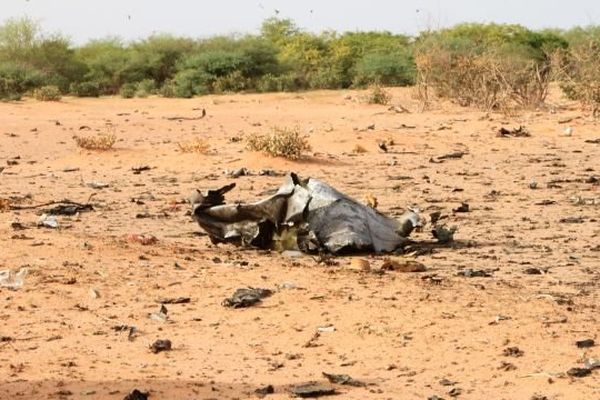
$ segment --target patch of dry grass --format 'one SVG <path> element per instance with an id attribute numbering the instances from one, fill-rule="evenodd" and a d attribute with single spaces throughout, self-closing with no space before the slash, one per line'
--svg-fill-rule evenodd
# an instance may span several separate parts
<path id="1" fill-rule="evenodd" d="M 41 101 L 60 101 L 62 97 L 60 90 L 57 86 L 51 85 L 47 85 L 49 86 L 44 86 L 37 89 L 33 92 L 33 96 L 36 100 Z"/>
<path id="2" fill-rule="evenodd" d="M 371 86 L 368 93 L 364 96 L 363 100 L 369 104 L 387 105 L 391 102 L 392 98 L 392 94 L 379 84 L 376 84 Z"/>
<path id="3" fill-rule="evenodd" d="M 208 142 L 204 139 L 196 138 L 189 141 L 177 144 L 181 152 L 185 153 L 189 153 L 208 154 L 211 148 Z"/>
<path id="4" fill-rule="evenodd" d="M 108 150 L 112 148 L 116 142 L 117 138 L 115 134 L 111 133 L 107 134 L 102 134 L 86 136 L 78 136 L 76 135 L 72 137 L 76 143 L 78 147 L 87 150 L 97 150 L 104 151 Z"/>
<path id="5" fill-rule="evenodd" d="M 267 135 L 262 135 L 252 134 L 247 139 L 247 149 L 254 151 L 262 151 L 274 157 L 281 157 L 293 160 L 297 160 L 303 157 L 305 152 L 310 151 L 311 147 L 307 140 L 306 136 L 301 135 L 298 128 L 285 128 L 273 127 L 271 133 Z"/>

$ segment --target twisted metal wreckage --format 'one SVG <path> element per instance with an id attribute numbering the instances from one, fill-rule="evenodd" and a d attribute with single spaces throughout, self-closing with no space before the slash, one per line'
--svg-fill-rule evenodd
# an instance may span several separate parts
<path id="1" fill-rule="evenodd" d="M 206 196 L 196 189 L 190 199 L 193 217 L 206 232 L 214 243 L 226 242 L 266 249 L 291 250 L 299 250 L 310 253 L 326 251 L 334 254 L 357 251 L 391 252 L 407 243 L 407 238 L 414 228 L 420 225 L 420 218 L 417 212 L 411 210 L 407 211 L 396 220 L 382 214 L 372 208 L 359 203 L 323 182 L 312 178 L 301 180 L 295 173 L 288 174 L 276 194 L 266 199 L 251 204 L 225 204 L 225 194 L 235 187 L 235 182 L 216 190 L 209 190 Z"/>

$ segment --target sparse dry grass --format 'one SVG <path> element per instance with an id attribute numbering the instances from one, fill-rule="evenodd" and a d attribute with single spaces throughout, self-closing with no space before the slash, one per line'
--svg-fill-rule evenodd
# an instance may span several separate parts
<path id="1" fill-rule="evenodd" d="M 33 92 L 33 96 L 36 100 L 41 101 L 60 101 L 62 97 L 60 90 L 57 86 L 51 85 L 47 85 L 49 86 L 44 86 L 37 89 Z"/>
<path id="2" fill-rule="evenodd" d="M 211 148 L 208 142 L 204 139 L 196 138 L 189 141 L 177 144 L 181 152 L 185 153 L 189 153 L 208 154 Z"/>
<path id="3" fill-rule="evenodd" d="M 116 135 L 112 133 L 104 134 L 85 136 L 79 136 L 75 135 L 73 138 L 76 143 L 78 147 L 87 150 L 94 150 L 105 151 L 111 149 L 115 144 L 117 139 Z"/>
<path id="4" fill-rule="evenodd" d="M 293 160 L 299 159 L 303 157 L 304 153 L 311 150 L 311 146 L 308 142 L 306 137 L 300 134 L 298 128 L 285 128 L 273 127 L 271 133 L 267 135 L 262 135 L 252 134 L 247 139 L 247 149 L 254 151 L 262 151 L 274 157 L 281 157 Z"/>
<path id="5" fill-rule="evenodd" d="M 364 96 L 363 101 L 369 104 L 387 105 L 391 102 L 392 98 L 391 93 L 384 88 L 380 84 L 376 84 L 371 86 L 368 93 Z"/>

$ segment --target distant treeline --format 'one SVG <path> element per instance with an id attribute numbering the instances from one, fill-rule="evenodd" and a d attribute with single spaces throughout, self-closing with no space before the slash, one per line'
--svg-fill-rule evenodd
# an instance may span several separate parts
<path id="1" fill-rule="evenodd" d="M 206 39 L 194 39 L 161 34 L 130 43 L 114 38 L 97 39 L 82 46 L 74 46 L 67 37 L 57 34 L 44 34 L 36 22 L 28 18 L 7 20 L 0 28 L 0 99 L 16 99 L 41 87 L 52 86 L 62 94 L 92 96 L 120 94 L 125 97 L 143 96 L 158 94 L 167 97 L 188 97 L 210 93 L 291 91 L 311 89 L 334 89 L 366 86 L 376 83 L 388 86 L 402 86 L 420 83 L 442 95 L 458 88 L 441 86 L 438 78 L 462 61 L 474 60 L 492 49 L 501 57 L 512 57 L 526 64 L 535 65 L 539 73 L 546 74 L 553 52 L 588 43 L 593 39 L 600 43 L 600 27 L 578 28 L 567 31 L 552 30 L 532 31 L 519 25 L 463 24 L 448 29 L 424 32 L 415 37 L 384 32 L 309 33 L 298 28 L 292 20 L 271 18 L 264 21 L 259 34 L 240 36 L 218 36 Z"/>

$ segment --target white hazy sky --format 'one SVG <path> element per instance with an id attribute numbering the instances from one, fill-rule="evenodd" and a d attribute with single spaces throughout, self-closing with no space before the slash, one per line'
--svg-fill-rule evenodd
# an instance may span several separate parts
<path id="1" fill-rule="evenodd" d="M 90 39 L 113 35 L 129 40 L 144 37 L 154 32 L 164 32 L 193 37 L 204 37 L 216 34 L 245 33 L 257 32 L 263 20 L 279 11 L 279 16 L 293 19 L 302 28 L 316 32 L 328 29 L 340 31 L 355 30 L 388 30 L 393 32 L 411 34 L 429 28 L 443 27 L 462 22 L 483 22 L 518 23 L 535 29 L 549 27 L 567 28 L 577 25 L 600 24 L 600 0 L 504 0 L 500 1 L 482 0 L 370 0 L 357 1 L 295 0 L 282 1 L 272 0 L 95 0 L 0 0 L 0 22 L 12 17 L 29 16 L 40 21 L 45 31 L 54 32 L 59 31 L 69 36 L 75 43 L 82 43 Z"/>

